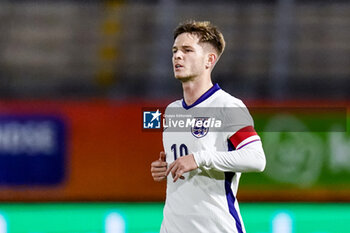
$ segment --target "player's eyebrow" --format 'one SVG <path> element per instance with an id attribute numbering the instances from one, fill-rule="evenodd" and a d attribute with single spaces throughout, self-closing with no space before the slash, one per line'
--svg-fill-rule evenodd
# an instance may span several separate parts
<path id="1" fill-rule="evenodd" d="M 189 45 L 181 45 L 183 46 L 179 46 L 181 48 L 187 49 L 188 48 L 193 49 L 193 47 Z M 178 46 L 172 46 L 174 47 L 171 49 L 175 50 L 173 49 L 178 49 L 178 47 Z"/>
<path id="2" fill-rule="evenodd" d="M 187 48 L 193 49 L 193 47 L 189 45 L 185 45 L 183 46 L 181 47 L 186 49 Z"/>

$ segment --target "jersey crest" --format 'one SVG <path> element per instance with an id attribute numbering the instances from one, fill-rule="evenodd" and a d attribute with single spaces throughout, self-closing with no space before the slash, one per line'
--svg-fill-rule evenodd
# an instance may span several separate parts
<path id="1" fill-rule="evenodd" d="M 191 131 L 192 135 L 196 137 L 197 138 L 201 138 L 207 135 L 208 131 L 209 131 L 209 127 L 206 127 L 207 124 L 205 123 L 209 121 L 209 117 L 195 117 L 195 122 L 193 126 L 191 127 Z"/>

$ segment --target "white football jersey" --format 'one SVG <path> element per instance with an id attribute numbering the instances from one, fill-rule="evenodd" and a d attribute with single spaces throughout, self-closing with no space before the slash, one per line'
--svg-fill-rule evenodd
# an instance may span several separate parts
<path id="1" fill-rule="evenodd" d="M 166 203 L 164 207 L 161 233 L 204 233 L 245 232 L 244 226 L 236 197 L 241 172 L 262 171 L 265 166 L 265 159 L 260 140 L 253 127 L 253 121 L 246 107 L 242 101 L 225 92 L 216 84 L 199 98 L 195 103 L 189 106 L 182 100 L 175 101 L 167 107 L 164 115 L 165 119 L 163 135 L 163 144 L 168 165 L 178 158 L 192 153 L 199 168 L 183 175 L 186 179 L 179 179 L 174 183 L 170 172 L 167 178 Z"/>

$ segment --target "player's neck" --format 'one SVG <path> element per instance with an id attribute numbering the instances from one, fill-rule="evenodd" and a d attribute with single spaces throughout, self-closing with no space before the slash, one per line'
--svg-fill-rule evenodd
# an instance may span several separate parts
<path id="1" fill-rule="evenodd" d="M 199 80 L 201 79 L 195 79 L 187 82 L 183 82 L 182 84 L 183 90 L 183 94 L 185 102 L 187 105 L 191 105 L 206 92 L 213 86 L 212 82 L 210 78 L 206 78 L 208 79 Z"/>

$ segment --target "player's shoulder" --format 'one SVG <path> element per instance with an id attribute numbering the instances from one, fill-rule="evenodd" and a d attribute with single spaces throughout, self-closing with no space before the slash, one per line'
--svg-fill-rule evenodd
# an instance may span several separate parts
<path id="1" fill-rule="evenodd" d="M 217 103 L 215 104 L 225 107 L 246 107 L 242 100 L 236 97 L 221 89 L 218 91 L 217 92 L 214 101 Z"/>

